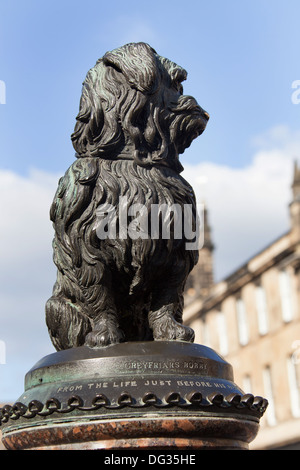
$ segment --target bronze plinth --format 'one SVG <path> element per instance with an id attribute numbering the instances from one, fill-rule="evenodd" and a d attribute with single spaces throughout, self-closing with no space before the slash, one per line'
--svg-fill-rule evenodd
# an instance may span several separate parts
<path id="1" fill-rule="evenodd" d="M 184 342 L 163 342 L 141 342 L 120 344 L 98 349 L 83 347 L 58 352 L 45 357 L 28 372 L 25 379 L 25 391 L 14 406 L 5 406 L 1 412 L 1 417 L 4 445 L 10 449 L 247 449 L 249 443 L 257 436 L 259 421 L 268 403 L 265 399 L 244 393 L 234 382 L 232 367 L 210 348 Z"/>

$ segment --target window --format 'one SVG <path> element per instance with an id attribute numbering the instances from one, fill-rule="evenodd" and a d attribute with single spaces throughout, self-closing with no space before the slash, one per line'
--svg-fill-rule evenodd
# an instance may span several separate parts
<path id="1" fill-rule="evenodd" d="M 282 317 L 285 322 L 288 322 L 292 320 L 293 316 L 292 293 L 291 278 L 290 273 L 286 270 L 281 270 L 279 273 L 279 284 L 281 301 L 282 313 Z"/>
<path id="2" fill-rule="evenodd" d="M 240 298 L 236 300 L 237 320 L 239 340 L 239 341 L 242 346 L 247 344 L 249 340 L 248 330 L 247 317 L 244 301 Z"/>
<path id="3" fill-rule="evenodd" d="M 259 286 L 256 286 L 255 294 L 256 298 L 256 304 L 258 319 L 258 328 L 260 335 L 265 335 L 268 331 L 268 317 L 267 304 L 265 290 L 261 285 L 257 285 Z"/>
<path id="4" fill-rule="evenodd" d="M 287 359 L 287 366 L 288 376 L 290 395 L 291 410 L 293 417 L 300 417 L 300 363 L 299 358 L 293 355 Z"/>
<path id="5" fill-rule="evenodd" d="M 210 345 L 210 340 L 209 327 L 206 316 L 205 316 L 202 321 L 202 340 L 204 345 L 209 347 Z"/>
<path id="6" fill-rule="evenodd" d="M 219 339 L 219 351 L 221 355 L 227 355 L 228 353 L 228 341 L 227 332 L 226 321 L 225 316 L 223 312 L 219 311 L 217 315 L 217 327 Z"/>
<path id="7" fill-rule="evenodd" d="M 266 416 L 267 422 L 269 426 L 275 426 L 277 421 L 276 418 L 274 401 L 273 388 L 271 373 L 271 369 L 270 366 L 268 366 L 264 368 L 263 373 L 263 381 L 265 393 L 265 396 L 268 401 L 268 407 L 266 412 Z"/>

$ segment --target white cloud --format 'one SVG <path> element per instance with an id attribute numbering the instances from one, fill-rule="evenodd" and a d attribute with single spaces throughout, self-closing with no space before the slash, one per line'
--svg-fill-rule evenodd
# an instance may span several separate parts
<path id="1" fill-rule="evenodd" d="M 58 177 L 36 170 L 31 171 L 28 177 L 22 177 L 10 171 L 1 171 L 0 173 L 0 204 L 1 210 L 0 227 L 1 233 L 0 256 L 2 261 L 11 264 L 27 262 L 32 258 L 36 258 L 44 254 L 53 235 L 49 218 L 49 211 L 51 202 L 53 198 Z"/>
<path id="2" fill-rule="evenodd" d="M 264 150 L 273 149 L 275 148 L 283 150 L 290 155 L 294 154 L 299 156 L 300 129 L 295 130 L 291 130 L 288 126 L 284 125 L 279 125 L 269 129 L 265 132 L 259 135 L 255 136 L 252 140 L 252 144 L 254 148 Z"/>
<path id="3" fill-rule="evenodd" d="M 292 182 L 293 164 L 300 147 L 300 132 L 293 133 L 283 126 L 269 131 L 255 140 L 256 145 L 260 144 L 264 150 L 257 150 L 250 165 L 244 168 L 233 168 L 205 162 L 196 166 L 192 165 L 186 165 L 183 175 L 193 186 L 198 198 L 199 202 L 205 201 L 208 208 L 213 240 L 216 246 L 214 258 L 216 276 L 218 280 L 235 270 L 252 256 L 285 232 L 289 230 L 289 219 L 288 206 L 292 196 L 290 187 Z"/>

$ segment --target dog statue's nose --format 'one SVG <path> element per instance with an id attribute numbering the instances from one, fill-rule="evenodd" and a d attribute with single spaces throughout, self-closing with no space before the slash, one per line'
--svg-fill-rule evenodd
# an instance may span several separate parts
<path id="1" fill-rule="evenodd" d="M 205 111 L 204 110 L 204 115 L 208 122 L 209 118 L 210 120 L 210 115 Z"/>

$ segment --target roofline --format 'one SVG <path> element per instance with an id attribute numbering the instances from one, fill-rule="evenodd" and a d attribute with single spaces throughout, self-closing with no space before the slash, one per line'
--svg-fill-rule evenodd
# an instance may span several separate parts
<path id="1" fill-rule="evenodd" d="M 252 256 L 248 258 L 248 260 L 244 263 L 240 265 L 240 267 L 231 272 L 232 273 L 228 275 L 218 282 L 217 284 L 220 282 L 226 282 L 230 281 L 230 278 L 235 276 L 239 271 L 244 269 L 248 267 L 249 262 L 255 258 L 260 255 L 281 239 L 285 237 L 291 233 L 291 230 L 289 230 L 283 234 L 279 236 L 267 245 L 262 249 L 257 252 Z"/>

